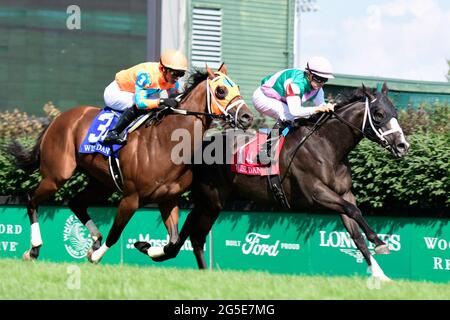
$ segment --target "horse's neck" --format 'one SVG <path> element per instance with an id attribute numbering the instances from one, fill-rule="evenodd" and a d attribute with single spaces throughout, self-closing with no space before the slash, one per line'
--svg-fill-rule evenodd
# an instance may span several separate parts
<path id="1" fill-rule="evenodd" d="M 197 85 L 181 102 L 179 105 L 179 109 L 192 111 L 197 112 L 208 112 L 207 108 L 206 97 L 207 92 L 206 87 L 206 79 Z"/>
<path id="2" fill-rule="evenodd" d="M 207 94 L 206 85 L 207 85 L 206 80 L 198 84 L 178 105 L 178 109 L 185 110 L 193 112 L 208 113 L 207 99 L 206 94 Z M 179 128 L 183 127 L 187 128 L 191 127 L 193 122 L 201 120 L 203 124 L 203 131 L 209 127 L 212 121 L 209 117 L 201 115 L 197 116 L 193 115 L 187 115 L 182 117 L 186 118 L 177 124 Z"/>
<path id="3" fill-rule="evenodd" d="M 311 145 L 312 152 L 317 152 L 316 156 L 319 158 L 326 157 L 329 162 L 340 163 L 345 159 L 349 152 L 353 150 L 363 137 L 363 135 L 355 129 L 335 118 L 331 118 L 320 127 L 305 143 Z M 364 104 L 360 102 L 356 102 L 342 108 L 337 111 L 338 115 L 348 122 L 358 128 L 361 128 L 364 114 Z M 304 128 L 303 130 L 299 130 L 298 134 L 292 136 L 291 143 L 295 145 L 308 133 L 308 129 Z M 325 152 L 325 150 L 329 150 L 332 152 Z"/>
<path id="4" fill-rule="evenodd" d="M 365 102 L 358 101 L 342 107 L 338 110 L 336 112 L 339 116 L 352 125 L 357 128 L 362 129 L 363 120 L 364 118 L 365 106 Z M 348 129 L 355 130 L 355 129 L 343 123 L 337 119 L 335 119 L 335 122 L 338 122 L 338 125 L 346 126 Z M 360 139 L 363 137 L 361 132 L 357 131 L 360 135 Z"/>
<path id="5" fill-rule="evenodd" d="M 343 107 L 336 113 L 344 120 L 354 126 L 354 128 L 340 121 L 339 119 L 333 118 L 324 129 L 328 130 L 327 135 L 330 142 L 333 146 L 336 153 L 336 159 L 341 160 L 347 156 L 349 152 L 351 152 L 363 138 L 363 134 L 355 128 L 362 129 L 365 108 L 364 107 L 364 102 L 355 102 Z"/>

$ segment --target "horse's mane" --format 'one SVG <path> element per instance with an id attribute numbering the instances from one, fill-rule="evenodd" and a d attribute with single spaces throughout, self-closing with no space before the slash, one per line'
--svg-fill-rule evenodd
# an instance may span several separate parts
<path id="1" fill-rule="evenodd" d="M 198 84 L 207 79 L 207 72 L 202 70 L 196 69 L 188 78 L 186 81 L 183 92 L 181 96 L 181 100 L 182 100 L 190 94 L 190 93 Z"/>
<path id="2" fill-rule="evenodd" d="M 334 102 L 336 103 L 335 110 L 338 110 L 343 107 L 358 101 L 364 101 L 365 99 L 364 89 L 361 87 L 356 89 L 351 90 L 351 89 L 344 90 L 335 97 Z M 373 89 L 366 88 L 366 91 L 371 93 L 375 95 L 375 90 Z"/>
<path id="3" fill-rule="evenodd" d="M 362 87 L 355 89 L 345 89 L 336 96 L 331 102 L 336 102 L 335 111 L 338 111 L 349 105 L 353 104 L 355 102 L 364 101 L 366 96 L 365 97 L 364 91 Z M 316 114 L 306 119 L 300 118 L 295 120 L 294 124 L 301 126 L 311 126 L 316 123 L 316 122 L 322 114 Z M 369 92 L 375 95 L 375 89 L 366 88 L 366 92 Z"/>

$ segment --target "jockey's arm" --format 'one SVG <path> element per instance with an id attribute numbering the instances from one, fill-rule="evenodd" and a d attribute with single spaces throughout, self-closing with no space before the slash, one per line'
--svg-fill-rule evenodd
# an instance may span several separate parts
<path id="1" fill-rule="evenodd" d="M 300 95 L 300 88 L 294 83 L 289 83 L 286 88 L 286 100 L 288 105 L 289 111 L 293 119 L 298 118 L 308 118 L 316 112 L 314 107 L 306 107 L 302 106 L 302 103 Z M 291 118 L 287 120 L 292 120 Z"/>
<path id="2" fill-rule="evenodd" d="M 150 84 L 150 79 L 148 73 L 144 72 L 139 72 L 137 75 L 135 87 L 135 94 L 134 98 L 136 106 L 140 109 L 151 109 L 155 108 L 159 106 L 160 98 L 154 99 L 147 99 L 147 92 L 145 88 L 146 85 Z"/>
<path id="3" fill-rule="evenodd" d="M 176 95 L 180 93 L 180 85 L 178 80 L 175 84 L 175 87 L 171 88 L 167 90 L 168 96 L 171 97 L 172 95 Z"/>
<path id="4" fill-rule="evenodd" d="M 315 99 L 314 98 L 315 107 L 306 107 L 302 106 L 302 103 L 300 95 L 300 89 L 297 85 L 293 83 L 288 83 L 286 90 L 286 100 L 288 105 L 289 111 L 292 116 L 292 119 L 287 119 L 290 120 L 297 118 L 307 118 L 311 116 L 316 113 L 327 111 L 325 107 L 323 98 L 324 97 L 323 90 L 320 90 Z"/>

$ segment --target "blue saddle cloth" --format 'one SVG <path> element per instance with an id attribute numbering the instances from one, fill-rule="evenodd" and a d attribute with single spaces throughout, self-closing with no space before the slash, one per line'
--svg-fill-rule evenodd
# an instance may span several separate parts
<path id="1" fill-rule="evenodd" d="M 104 108 L 97 116 L 93 121 L 91 125 L 85 138 L 80 146 L 79 153 L 88 154 L 96 153 L 100 153 L 108 157 L 112 154 L 116 159 L 118 156 L 118 151 L 124 146 L 115 144 L 111 146 L 103 144 L 103 141 L 107 134 L 109 130 L 113 128 L 119 117 L 121 112 L 108 108 Z"/>

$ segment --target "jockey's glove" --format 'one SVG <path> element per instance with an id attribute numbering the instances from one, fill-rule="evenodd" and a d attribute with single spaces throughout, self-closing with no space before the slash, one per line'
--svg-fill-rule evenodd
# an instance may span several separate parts
<path id="1" fill-rule="evenodd" d="M 334 111 L 335 103 L 324 103 L 316 108 L 317 112 L 327 112 Z"/>
<path id="2" fill-rule="evenodd" d="M 178 104 L 177 100 L 174 98 L 162 98 L 161 100 L 160 98 L 159 106 L 164 106 L 174 108 L 176 108 Z"/>

